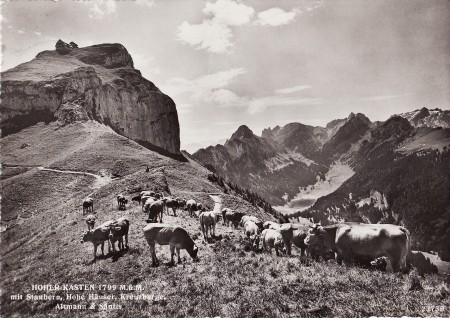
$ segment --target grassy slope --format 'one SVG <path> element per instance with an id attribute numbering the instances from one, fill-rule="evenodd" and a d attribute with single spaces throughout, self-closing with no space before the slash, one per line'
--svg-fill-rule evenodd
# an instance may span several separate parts
<path id="1" fill-rule="evenodd" d="M 2 294 L 1 314 L 4 318 L 18 312 L 20 316 L 59 317 L 64 313 L 55 309 L 56 301 L 10 301 L 7 296 L 14 293 L 27 293 L 33 284 L 82 284 L 142 284 L 145 293 L 163 297 L 163 301 L 117 301 L 124 309 L 109 311 L 108 317 L 142 316 L 163 317 L 187 317 L 220 315 L 224 317 L 238 317 L 287 316 L 293 313 L 297 316 L 340 316 L 422 314 L 420 304 L 445 304 L 435 297 L 431 289 L 419 292 L 406 292 L 408 277 L 385 273 L 378 273 L 352 267 L 348 268 L 331 263 L 301 263 L 297 256 L 278 258 L 274 255 L 248 253 L 241 229 L 236 230 L 219 225 L 217 231 L 223 240 L 208 244 L 201 239 L 198 220 L 189 218 L 184 212 L 179 212 L 180 217 L 164 216 L 166 223 L 182 225 L 194 237 L 199 248 L 200 263 L 193 263 L 185 251 L 181 253 L 186 259 L 184 265 L 151 267 L 148 248 L 142 234 L 145 217 L 137 205 L 129 204 L 126 211 L 117 211 L 115 195 L 122 192 L 128 196 L 142 189 L 168 190 L 174 195 L 198 199 L 211 209 L 214 203 L 205 192 L 221 192 L 205 178 L 208 172 L 194 163 L 182 163 L 163 157 L 145 149 L 98 124 L 88 122 L 57 129 L 53 125 L 34 127 L 0 140 L 4 162 L 23 166 L 33 165 L 94 172 L 105 169 L 122 176 L 99 189 L 92 189 L 95 179 L 89 176 L 63 174 L 31 168 L 26 172 L 4 180 L 1 184 L 7 201 L 15 193 L 22 195 L 15 199 L 23 203 L 22 210 L 16 205 L 3 205 L 2 215 L 21 215 L 20 222 L 10 222 L 11 228 L 1 234 L 2 269 L 0 275 Z M 99 223 L 127 215 L 131 223 L 129 238 L 130 249 L 117 259 L 105 257 L 92 264 L 92 244 L 79 244 L 86 227 L 79 205 L 84 196 L 93 193 Z M 238 198 L 223 194 L 224 206 L 229 206 L 262 216 L 261 212 Z M 169 248 L 157 246 L 157 254 L 163 264 L 169 260 Z M 437 286 L 441 279 L 435 275 L 424 280 L 425 287 Z M 86 311 L 71 311 L 70 316 L 86 316 Z M 91 303 L 86 301 L 65 301 L 66 304 Z M 19 148 L 24 141 L 31 145 L 23 150 Z M 146 165 L 152 170 L 148 173 L 143 172 Z M 96 315 L 106 316 L 105 312 Z"/>

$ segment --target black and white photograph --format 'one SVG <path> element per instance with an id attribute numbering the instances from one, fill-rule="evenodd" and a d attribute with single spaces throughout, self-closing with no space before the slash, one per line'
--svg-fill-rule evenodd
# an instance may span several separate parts
<path id="1" fill-rule="evenodd" d="M 30 317 L 279 318 L 300 317 L 450 317 L 450 0 L 13 0 L 0 2 L 1 85 L 0 102 L 0 317 Z"/>

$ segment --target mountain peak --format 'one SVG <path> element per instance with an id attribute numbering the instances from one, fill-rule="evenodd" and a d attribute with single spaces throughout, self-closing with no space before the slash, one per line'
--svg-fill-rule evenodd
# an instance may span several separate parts
<path id="1" fill-rule="evenodd" d="M 253 137 L 254 135 L 252 131 L 245 125 L 241 125 L 231 137 L 230 140 L 236 139 L 249 138 Z"/>

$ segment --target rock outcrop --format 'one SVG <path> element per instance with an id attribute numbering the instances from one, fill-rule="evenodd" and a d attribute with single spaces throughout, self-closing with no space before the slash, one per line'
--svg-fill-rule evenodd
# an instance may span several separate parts
<path id="1" fill-rule="evenodd" d="M 48 122 L 58 120 L 63 123 L 89 118 L 106 124 L 122 135 L 138 142 L 147 147 L 178 155 L 180 154 L 179 122 L 175 104 L 171 98 L 163 93 L 151 82 L 142 77 L 140 72 L 134 68 L 132 58 L 121 44 L 104 44 L 81 48 L 58 40 L 57 51 L 45 51 L 38 54 L 35 59 L 2 73 L 2 102 L 0 126 L 3 136 L 15 132 L 41 121 Z"/>

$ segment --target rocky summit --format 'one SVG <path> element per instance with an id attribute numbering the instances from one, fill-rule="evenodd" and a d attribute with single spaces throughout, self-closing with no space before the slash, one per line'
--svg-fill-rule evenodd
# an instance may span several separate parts
<path id="1" fill-rule="evenodd" d="M 92 119 L 111 127 L 116 132 L 149 148 L 176 155 L 180 155 L 179 123 L 175 104 L 171 98 L 163 93 L 151 82 L 143 77 L 139 70 L 135 69 L 132 58 L 124 46 L 120 44 L 102 44 L 79 48 L 74 42 L 67 44 L 59 39 L 54 50 L 41 52 L 32 61 L 24 63 L 2 73 L 1 84 L 2 102 L 0 127 L 4 136 L 41 122 L 49 122 L 56 121 L 63 124 Z"/>

